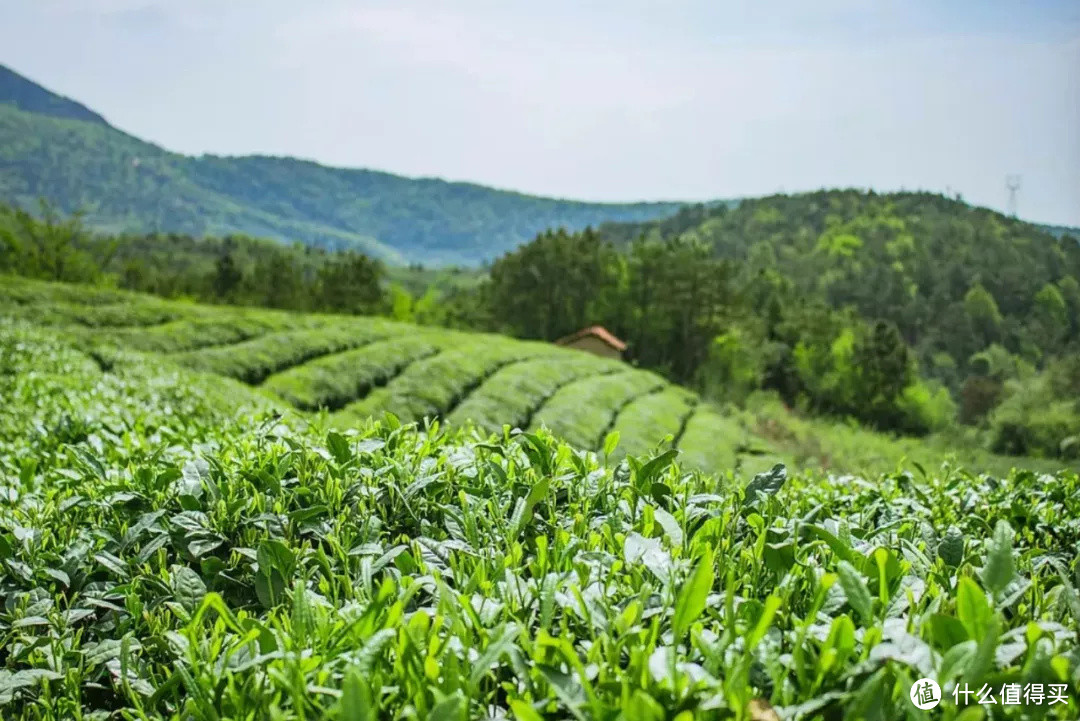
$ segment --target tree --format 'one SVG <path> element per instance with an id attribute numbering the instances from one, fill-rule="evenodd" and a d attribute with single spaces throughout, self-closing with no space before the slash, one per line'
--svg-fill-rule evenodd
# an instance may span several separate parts
<path id="1" fill-rule="evenodd" d="M 593 323 L 603 323 L 617 313 L 624 268 L 623 260 L 611 245 L 590 229 L 574 235 L 560 229 L 542 233 L 530 242 L 496 260 L 491 269 L 489 302 L 492 315 L 499 326 L 520 337 L 553 340 Z"/>
<path id="2" fill-rule="evenodd" d="M 253 286 L 252 290 L 258 304 L 270 307 L 297 310 L 306 309 L 310 304 L 310 289 L 297 265 L 285 252 L 270 252 L 258 260 L 249 282 Z"/>
<path id="3" fill-rule="evenodd" d="M 964 296 L 964 307 L 976 330 L 981 336 L 984 345 L 991 343 L 999 338 L 1002 319 L 997 303 L 993 295 L 980 283 L 975 283 Z"/>
<path id="4" fill-rule="evenodd" d="M 902 392 L 914 380 L 914 364 L 911 352 L 894 323 L 878 320 L 867 333 L 863 333 L 855 344 L 853 356 L 854 371 L 857 378 L 857 393 L 863 416 L 874 419 L 888 427 L 894 419 L 896 404 Z"/>
<path id="5" fill-rule="evenodd" d="M 243 272 L 238 266 L 231 252 L 227 251 L 218 257 L 211 283 L 212 292 L 217 299 L 228 302 L 235 300 L 236 294 L 243 280 Z"/>
<path id="6" fill-rule="evenodd" d="M 64 218 L 46 199 L 39 202 L 39 218 L 22 209 L 16 208 L 9 210 L 7 227 L 0 230 L 0 247 L 4 249 L 2 268 L 28 276 L 56 281 L 75 282 L 95 282 L 100 279 L 101 269 L 99 262 L 82 248 L 90 240 L 82 222 L 83 214 L 80 210 Z M 109 255 L 109 244 L 101 241 L 98 250 L 104 256 Z"/>
<path id="7" fill-rule="evenodd" d="M 352 314 L 374 314 L 382 311 L 386 305 L 382 288 L 383 267 L 380 262 L 360 253 L 348 251 L 332 256 L 320 269 L 318 275 L 318 293 L 320 309 Z"/>
<path id="8" fill-rule="evenodd" d="M 1034 296 L 1034 313 L 1038 331 L 1042 336 L 1042 345 L 1046 351 L 1055 352 L 1070 332 L 1070 320 L 1068 316 L 1068 307 L 1064 296 L 1057 286 L 1047 283 Z"/>
<path id="9" fill-rule="evenodd" d="M 1074 340 L 1080 337 L 1080 282 L 1076 277 L 1066 276 L 1057 283 L 1067 309 L 1066 316 L 1069 320 L 1069 326 L 1068 331 L 1070 339 Z"/>

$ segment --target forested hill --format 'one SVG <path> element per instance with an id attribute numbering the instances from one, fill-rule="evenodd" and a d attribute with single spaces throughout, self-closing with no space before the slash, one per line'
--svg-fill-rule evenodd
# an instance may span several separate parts
<path id="1" fill-rule="evenodd" d="M 948 380 L 953 361 L 963 370 L 972 355 L 995 343 L 1036 363 L 1063 350 L 1064 338 L 1076 333 L 1080 309 L 1080 243 L 1067 233 L 1052 234 L 1038 226 L 957 200 L 929 193 L 873 193 L 850 189 L 744 200 L 735 207 L 689 208 L 660 222 L 604 226 L 600 234 L 620 246 L 644 235 L 662 239 L 687 234 L 703 241 L 719 258 L 733 261 L 744 277 L 775 276 L 780 286 L 790 286 L 795 297 L 823 302 L 832 308 L 853 307 L 865 318 L 890 320 L 919 353 L 924 369 Z"/>
<path id="2" fill-rule="evenodd" d="M 865 318 L 894 322 L 906 341 L 919 350 L 925 368 L 948 361 L 933 355 L 942 350 L 962 365 L 973 354 L 995 342 L 1036 362 L 1044 355 L 1061 351 L 1062 335 L 1075 330 L 1080 309 L 1080 238 L 1071 236 L 1066 228 L 1054 234 L 1039 226 L 929 192 L 876 194 L 851 189 L 749 199 L 733 207 L 687 207 L 672 217 L 653 222 L 604 225 L 599 235 L 621 247 L 641 238 L 668 239 L 681 235 L 702 241 L 718 258 L 732 261 L 744 278 L 769 276 L 804 300 L 820 301 L 834 308 L 853 307 Z"/>
<path id="3" fill-rule="evenodd" d="M 579 229 L 609 221 L 642 221 L 669 215 L 680 206 L 676 203 L 601 204 L 537 197 L 470 184 L 428 178 L 414 179 L 371 170 L 334 168 L 288 157 L 191 157 L 173 153 L 124 133 L 84 106 L 55 94 L 0 65 L 0 199 L 32 210 L 43 197 L 67 213 L 83 207 L 88 225 L 109 232 L 167 232 L 200 235 L 245 234 L 330 248 L 354 248 L 391 262 L 407 262 L 475 264 L 514 248 L 548 227 Z"/>

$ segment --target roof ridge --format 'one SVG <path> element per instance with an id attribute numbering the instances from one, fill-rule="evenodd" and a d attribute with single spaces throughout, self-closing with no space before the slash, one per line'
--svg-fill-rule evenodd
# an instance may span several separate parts
<path id="1" fill-rule="evenodd" d="M 580 339 L 587 336 L 594 336 L 613 348 L 621 352 L 626 349 L 627 344 L 615 336 L 603 326 L 598 324 L 593 324 L 554 341 L 555 345 L 564 345 Z"/>

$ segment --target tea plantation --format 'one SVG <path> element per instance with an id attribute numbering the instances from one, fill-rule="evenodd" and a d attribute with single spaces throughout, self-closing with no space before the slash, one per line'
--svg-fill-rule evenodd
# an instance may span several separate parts
<path id="1" fill-rule="evenodd" d="M 692 421 L 696 429 L 693 446 L 683 448 L 705 465 L 720 458 L 733 439 L 705 413 L 696 419 L 697 397 L 652 373 L 633 369 L 622 363 L 543 343 L 519 341 L 496 335 L 456 332 L 371 318 L 301 314 L 169 302 L 146 296 L 5 278 L 0 289 L 0 315 L 51 328 L 101 357 L 120 349 L 154 354 L 169 364 L 233 379 L 248 385 L 284 412 L 329 410 L 332 425 L 347 429 L 390 411 L 404 422 L 433 418 L 447 419 L 458 425 L 471 421 L 485 430 L 500 431 L 504 425 L 535 430 L 545 426 L 579 447 L 597 450 L 609 430 L 619 430 L 623 439 L 618 452 L 644 453 L 669 435 L 674 447 L 684 447 L 682 435 Z M 758 458 L 758 467 L 768 468 L 777 458 Z"/>
<path id="2" fill-rule="evenodd" d="M 82 349 L 104 365 L 118 351 L 143 353 L 155 362 L 239 381 L 281 413 L 294 417 L 327 412 L 330 426 L 347 430 L 389 411 L 405 422 L 437 417 L 457 427 L 472 423 L 484 431 L 500 432 L 504 425 L 535 431 L 544 427 L 579 448 L 599 450 L 604 437 L 613 429 L 621 434 L 616 456 L 649 452 L 661 442 L 679 450 L 683 465 L 704 470 L 723 468 L 758 473 L 780 462 L 792 467 L 864 473 L 890 472 L 914 462 L 933 467 L 948 459 L 969 468 L 1004 475 L 1015 465 L 1041 472 L 1058 471 L 1060 462 L 992 456 L 963 438 L 898 439 L 842 423 L 817 420 L 808 425 L 775 402 L 753 412 L 718 408 L 655 374 L 577 351 L 495 335 L 452 331 L 373 318 L 292 313 L 167 301 L 147 295 L 0 276 L 0 317 L 35 325 Z"/>
<path id="3" fill-rule="evenodd" d="M 1076 719 L 1080 676 L 1080 479 L 1075 472 L 980 475 L 945 466 L 860 477 L 788 472 L 780 464 L 751 477 L 719 463 L 733 420 L 656 376 L 549 346 L 364 320 L 218 309 L 0 279 L 0 717 L 7 719 L 629 719 Z M 941 684 L 943 702 L 922 712 L 908 699 L 914 681 L 929 677 Z M 1013 685 L 1042 691 L 1039 703 L 1002 704 Z M 657 443 L 669 433 L 681 451 Z M 449 421 L 407 422 L 431 414 Z"/>

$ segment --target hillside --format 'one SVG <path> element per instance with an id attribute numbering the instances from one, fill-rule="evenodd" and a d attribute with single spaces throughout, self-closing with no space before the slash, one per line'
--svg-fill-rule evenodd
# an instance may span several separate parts
<path id="1" fill-rule="evenodd" d="M 893 468 L 904 459 L 934 466 L 949 458 L 972 467 L 1004 473 L 1014 466 L 1050 471 L 1062 466 L 1057 462 L 993 456 L 949 436 L 898 440 L 844 424 L 800 420 L 777 404 L 764 403 L 750 410 L 722 409 L 651 372 L 544 343 L 399 323 L 384 319 L 198 305 L 112 290 L 0 277 L 0 317 L 31 324 L 52 336 L 90 352 L 104 368 L 112 365 L 117 354 L 143 353 L 163 365 L 240 382 L 251 400 L 290 415 L 312 418 L 325 411 L 328 425 L 346 430 L 389 412 L 403 422 L 438 419 L 458 427 L 473 424 L 486 431 L 500 432 L 504 425 L 529 430 L 547 428 L 577 447 L 599 451 L 610 433 L 619 433 L 619 454 L 648 452 L 667 438 L 690 467 L 766 469 L 779 460 L 793 467 L 874 472 Z"/>
<path id="2" fill-rule="evenodd" d="M 483 392 L 499 374 L 543 360 L 565 370 L 576 364 L 539 345 L 475 338 L 468 360 L 457 353 L 470 339 L 427 336 L 387 324 L 168 304 L 121 293 L 0 280 L 0 447 L 0 715 L 12 721 L 125 718 L 158 719 L 504 719 L 790 720 L 923 718 L 908 701 L 916 678 L 937 679 L 944 701 L 935 718 L 965 720 L 1075 719 L 1079 673 L 1075 547 L 1080 543 L 1080 480 L 1075 473 L 978 475 L 953 466 L 917 466 L 861 477 L 792 473 L 777 464 L 756 475 L 718 465 L 703 474 L 661 451 L 625 457 L 586 453 L 546 432 L 512 435 L 357 418 L 335 431 L 322 418 L 285 412 L 272 398 L 234 380 L 183 369 L 196 366 L 268 385 L 316 352 L 353 348 L 327 358 L 339 366 L 278 389 L 351 398 L 369 369 L 447 362 L 441 373 L 406 395 L 426 403 L 457 381 L 449 372 L 503 362 L 528 348 L 538 359 L 501 367 L 457 408 L 485 395 L 496 406 L 552 382 L 543 372 L 517 379 L 509 396 Z M 656 380 L 600 385 L 572 395 L 550 417 L 577 433 L 620 388 L 645 392 Z M 1041 706 L 952 704 L 951 688 L 1040 685 Z M 684 408 L 692 397 L 662 384 L 649 398 Z M 628 428 L 659 430 L 665 421 L 633 402 L 642 411 Z M 399 352 L 360 356 L 380 343 L 397 343 Z M 724 442 L 723 429 L 713 428 L 699 448 Z"/>
<path id="3" fill-rule="evenodd" d="M 720 331 L 731 331 L 735 325 L 748 347 L 774 345 L 775 352 L 790 358 L 799 344 L 824 351 L 839 338 L 837 328 L 852 324 L 839 316 L 851 312 L 863 323 L 888 322 L 911 349 L 922 375 L 944 384 L 961 404 L 961 418 L 978 418 L 1001 392 L 1003 382 L 1049 364 L 1053 359 L 1075 356 L 1080 348 L 1080 233 L 1058 232 L 952 199 L 928 193 L 878 193 L 853 190 L 833 190 L 744 200 L 734 207 L 689 207 L 669 218 L 644 223 L 604 225 L 598 235 L 626 252 L 630 267 L 655 261 L 657 248 L 642 239 L 662 245 L 680 240 L 702 246 L 726 278 L 715 317 L 726 317 Z M 616 331 L 633 337 L 632 313 L 615 309 L 611 323 Z"/>
<path id="4" fill-rule="evenodd" d="M 637 221 L 668 215 L 680 206 L 676 203 L 601 204 L 537 197 L 470 184 L 430 178 L 409 178 L 371 170 L 334 168 L 288 157 L 190 157 L 171 152 L 120 131 L 83 106 L 58 96 L 0 65 L 0 199 L 34 210 L 43 196 L 67 213 L 84 207 L 89 225 L 110 232 L 171 232 L 200 235 L 239 233 L 331 248 L 353 248 L 394 263 L 409 262 L 475 264 L 513 248 L 546 228 L 560 226 L 575 229 L 608 221 Z"/>

